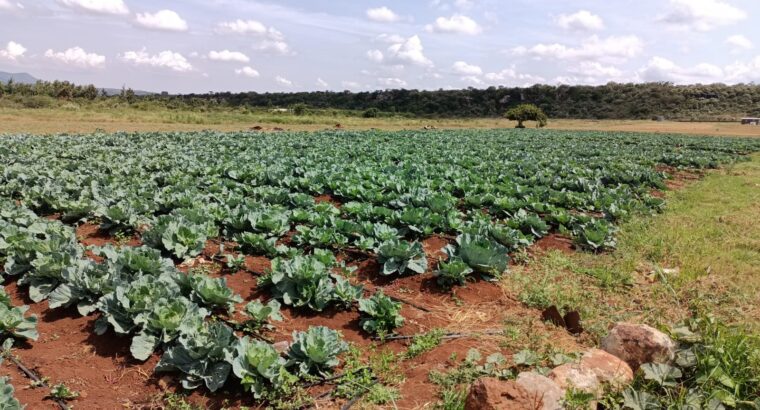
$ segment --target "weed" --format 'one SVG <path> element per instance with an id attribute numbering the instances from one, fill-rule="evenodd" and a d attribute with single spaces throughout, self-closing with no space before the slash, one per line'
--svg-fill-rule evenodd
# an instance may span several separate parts
<path id="1" fill-rule="evenodd" d="M 404 358 L 409 359 L 416 357 L 437 347 L 441 342 L 445 332 L 441 329 L 435 329 L 427 333 L 421 335 L 415 336 L 407 351 L 404 355 Z"/>
<path id="2" fill-rule="evenodd" d="M 203 407 L 194 404 L 188 401 L 186 396 L 180 394 L 172 393 L 166 393 L 163 397 L 162 401 L 164 406 L 163 407 L 164 410 L 202 410 Z"/>
<path id="3" fill-rule="evenodd" d="M 119 247 L 126 246 L 131 239 L 131 236 L 127 232 L 123 230 L 118 231 L 114 233 L 114 238 L 117 246 Z"/>
<path id="4" fill-rule="evenodd" d="M 70 389 L 63 383 L 59 383 L 51 387 L 49 397 L 54 399 L 67 401 L 69 400 L 73 400 L 79 397 L 79 393 Z"/>
<path id="5" fill-rule="evenodd" d="M 433 407 L 437 410 L 464 410 L 467 393 L 467 388 L 449 388 L 441 391 L 439 395 L 440 401 Z"/>
<path id="6" fill-rule="evenodd" d="M 586 410 L 590 408 L 591 404 L 595 398 L 595 394 L 571 388 L 566 391 L 566 393 L 563 404 L 565 409 L 570 410 Z"/>
<path id="7" fill-rule="evenodd" d="M 394 402 L 400 398 L 399 392 L 397 388 L 390 387 L 380 384 L 374 384 L 369 390 L 366 396 L 366 399 L 369 403 L 377 405 L 382 405 Z"/>

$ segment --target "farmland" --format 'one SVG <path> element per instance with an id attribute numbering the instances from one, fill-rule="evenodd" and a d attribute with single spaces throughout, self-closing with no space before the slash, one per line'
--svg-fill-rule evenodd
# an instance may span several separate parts
<path id="1" fill-rule="evenodd" d="M 760 140 L 621 133 L 542 130 L 460 130 L 456 131 L 328 131 L 313 133 L 193 132 L 131 133 L 44 136 L 6 135 L 0 150 L 0 249 L 5 287 L 0 296 L 0 329 L 15 342 L 4 347 L 45 376 L 83 393 L 74 403 L 78 408 L 148 406 L 166 390 L 193 390 L 189 400 L 209 406 L 269 404 L 278 407 L 305 407 L 315 403 L 338 406 L 359 397 L 368 405 L 395 403 L 400 408 L 417 408 L 443 399 L 446 383 L 433 376 L 458 365 L 472 347 L 491 355 L 476 373 L 528 365 L 532 361 L 504 359 L 538 343 L 509 331 L 506 321 L 540 316 L 541 304 L 525 296 L 516 301 L 502 285 L 509 276 L 525 277 L 524 262 L 538 249 L 604 257 L 618 247 L 622 226 L 667 210 L 667 191 L 712 169 L 756 161 Z M 558 351 L 570 354 L 595 340 L 594 328 L 577 337 L 558 327 L 533 323 Z M 23 389 L 19 371 L 4 365 L 1 373 L 12 377 L 18 398 L 32 407 L 52 404 L 44 389 Z M 610 283 L 623 282 L 623 271 L 606 278 Z M 530 279 L 513 283 L 524 294 Z M 445 342 L 441 339 L 453 335 L 470 335 Z"/>

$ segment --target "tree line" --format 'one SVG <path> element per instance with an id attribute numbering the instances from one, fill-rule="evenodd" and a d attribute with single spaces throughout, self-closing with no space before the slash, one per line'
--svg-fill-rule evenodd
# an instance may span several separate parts
<path id="1" fill-rule="evenodd" d="M 33 84 L 0 84 L 0 94 L 44 95 L 55 98 L 74 99 L 119 98 L 132 103 L 147 101 L 159 104 L 171 109 L 256 108 L 288 108 L 296 106 L 317 109 L 347 110 L 363 112 L 368 110 L 424 117 L 498 117 L 517 105 L 527 103 L 536 105 L 552 118 L 617 119 L 645 119 L 657 117 L 700 120 L 731 119 L 744 115 L 760 116 L 760 85 L 748 84 L 675 85 L 667 82 L 636 84 L 611 83 L 599 86 L 539 85 L 528 87 L 492 87 L 484 89 L 469 88 L 458 90 L 387 90 L 366 92 L 328 91 L 281 93 L 227 92 L 175 95 L 158 94 L 138 96 L 125 88 L 120 95 L 106 96 L 93 86 L 77 86 L 67 82 L 40 82 Z"/>
<path id="2" fill-rule="evenodd" d="M 37 81 L 34 83 L 26 83 L 14 82 L 12 79 L 5 83 L 0 82 L 0 97 L 7 95 L 34 96 L 45 96 L 60 99 L 76 99 L 95 100 L 102 93 L 93 85 L 79 85 L 66 81 Z"/>

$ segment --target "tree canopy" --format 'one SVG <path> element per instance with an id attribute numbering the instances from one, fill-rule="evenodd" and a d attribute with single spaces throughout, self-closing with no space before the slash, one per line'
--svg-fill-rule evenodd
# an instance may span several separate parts
<path id="1" fill-rule="evenodd" d="M 538 107 L 532 104 L 521 104 L 507 111 L 505 115 L 510 121 L 518 121 L 516 128 L 525 128 L 524 122 L 529 121 L 536 121 L 537 128 L 546 126 L 548 121 L 547 115 Z"/>

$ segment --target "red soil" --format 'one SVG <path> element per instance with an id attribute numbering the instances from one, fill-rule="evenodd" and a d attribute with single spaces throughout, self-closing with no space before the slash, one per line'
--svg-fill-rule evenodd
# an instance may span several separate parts
<path id="1" fill-rule="evenodd" d="M 573 241 L 569 238 L 558 234 L 550 234 L 535 242 L 532 248 L 531 246 L 531 251 L 541 252 L 545 252 L 553 250 L 557 250 L 563 253 L 570 254 L 575 252 Z"/>
<path id="2" fill-rule="evenodd" d="M 82 395 L 72 403 L 77 409 L 158 408 L 160 394 L 165 391 L 180 391 L 175 375 L 155 375 L 152 371 L 160 356 L 158 352 L 144 364 L 129 358 L 130 338 L 110 332 L 103 336 L 94 336 L 93 327 L 96 316 L 80 317 L 74 308 L 54 311 L 47 311 L 47 303 L 32 304 L 32 311 L 40 316 L 39 331 L 42 339 L 13 349 L 23 363 L 54 383 L 62 382 Z M 403 300 L 402 314 L 407 322 L 397 332 L 403 335 L 412 335 L 440 328 L 450 332 L 473 333 L 504 330 L 506 321 L 540 317 L 540 312 L 524 307 L 495 283 L 479 280 L 450 291 L 443 290 L 436 283 L 432 270 L 438 259 L 446 258 L 442 250 L 451 240 L 440 236 L 433 236 L 422 241 L 431 268 L 425 274 L 402 277 L 381 275 L 381 267 L 374 258 L 360 257 L 347 260 L 348 264 L 358 268 L 352 281 L 363 284 L 369 293 L 381 288 L 390 296 Z M 399 409 L 417 409 L 436 402 L 438 387 L 429 380 L 430 370 L 445 371 L 457 364 L 449 362 L 454 354 L 460 362 L 471 348 L 476 348 L 485 356 L 498 351 L 508 357 L 513 353 L 501 347 L 502 335 L 483 335 L 444 341 L 440 346 L 416 358 L 400 362 L 404 380 L 399 387 L 402 398 L 395 403 Z M 290 341 L 292 332 L 306 330 L 310 326 L 327 326 L 341 331 L 347 341 L 357 344 L 367 356 L 378 343 L 360 328 L 358 311 L 332 308 L 321 312 L 283 307 L 284 322 L 275 323 L 276 329 L 268 334 L 275 341 Z M 201 257 L 179 267 L 185 272 L 194 264 L 208 266 L 209 275 L 225 277 L 229 286 L 244 299 L 238 309 L 254 298 L 269 299 L 268 292 L 256 288 L 257 276 L 271 268 L 270 260 L 262 257 L 246 257 L 245 270 L 230 272 L 215 257 L 220 245 L 210 240 Z M 7 362 L 0 369 L 0 375 L 10 375 L 19 400 L 31 409 L 56 408 L 55 403 L 44 398 L 48 392 L 46 388 L 26 389 L 28 382 L 18 370 Z M 189 399 L 207 408 L 222 408 L 224 401 L 226 406 L 250 406 L 255 404 L 238 386 L 230 385 L 222 392 L 211 394 L 202 389 L 192 393 Z M 86 224 L 77 228 L 77 234 L 84 245 L 100 245 L 117 242 L 93 225 Z M 542 324 L 537 320 L 541 331 L 567 350 L 579 350 L 577 341 L 564 330 Z M 15 304 L 30 303 L 25 297 L 27 289 L 19 290 L 14 282 L 6 286 Z M 550 236 L 538 245 L 541 249 L 558 248 L 563 249 L 568 246 L 564 238 Z M 410 340 L 385 342 L 378 350 L 388 349 L 396 353 L 404 352 Z M 320 400 L 320 408 L 336 408 L 340 403 Z M 329 388 L 323 386 L 312 389 L 314 394 L 325 392 Z M 141 243 L 134 237 L 128 244 L 134 246 Z M 225 243 L 225 252 L 232 252 L 233 246 Z"/>
<path id="3" fill-rule="evenodd" d="M 120 244 L 118 240 L 106 232 L 100 230 L 99 225 L 90 223 L 86 223 L 76 227 L 76 235 L 82 245 L 89 246 L 104 246 L 108 244 L 114 245 L 118 245 Z M 125 243 L 121 243 L 121 245 L 132 246 L 139 246 L 143 244 L 138 236 L 133 234 Z"/>

